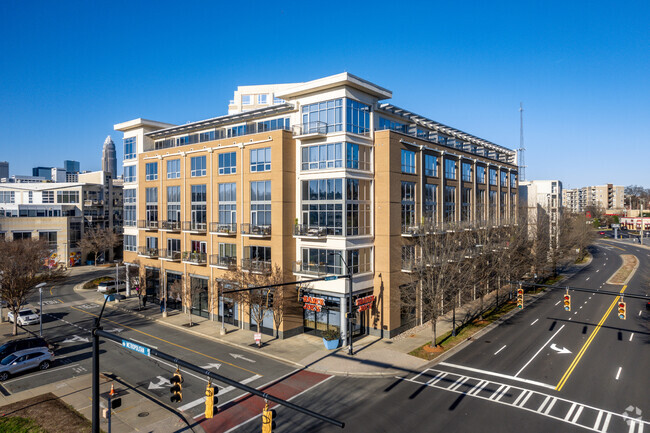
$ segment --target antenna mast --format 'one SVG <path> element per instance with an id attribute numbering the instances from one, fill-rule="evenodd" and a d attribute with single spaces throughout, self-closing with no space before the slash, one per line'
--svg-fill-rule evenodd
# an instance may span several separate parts
<path id="1" fill-rule="evenodd" d="M 521 182 L 525 180 L 525 170 L 527 166 L 525 164 L 525 150 L 524 143 L 523 120 L 523 105 L 520 101 L 520 106 L 519 110 L 520 114 L 520 143 L 518 151 L 518 163 L 519 167 L 518 171 Z"/>

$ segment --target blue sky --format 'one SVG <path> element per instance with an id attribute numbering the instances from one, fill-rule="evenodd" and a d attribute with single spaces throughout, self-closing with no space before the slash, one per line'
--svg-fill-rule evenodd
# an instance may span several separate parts
<path id="1" fill-rule="evenodd" d="M 101 148 L 106 135 L 113 135 L 121 162 L 122 136 L 113 130 L 113 124 L 139 117 L 173 123 L 183 123 L 225 114 L 236 85 L 307 81 L 346 70 L 394 91 L 391 103 L 513 149 L 519 146 L 519 103 L 523 101 L 527 179 L 561 179 L 565 188 L 604 183 L 650 185 L 646 167 L 650 162 L 650 3 L 646 1 L 604 2 L 600 1 L 426 2 L 380 2 L 352 4 L 348 2 L 157 2 L 125 1 L 91 2 L 3 0 L 0 7 L 0 160 L 9 160 L 11 174 L 30 174 L 33 166 L 61 166 L 64 159 L 80 160 L 82 169 L 95 170 L 101 167 Z"/>

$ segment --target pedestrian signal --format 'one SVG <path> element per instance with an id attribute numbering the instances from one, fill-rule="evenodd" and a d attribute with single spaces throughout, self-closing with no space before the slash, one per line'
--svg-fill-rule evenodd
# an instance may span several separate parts
<path id="1" fill-rule="evenodd" d="M 172 403 L 181 402 L 182 400 L 182 388 L 183 378 L 178 368 L 170 380 L 171 385 L 170 391 L 172 395 L 170 399 Z"/>
<path id="2" fill-rule="evenodd" d="M 564 307 L 565 311 L 571 311 L 571 296 L 567 294 L 565 294 L 564 297 Z"/>
<path id="3" fill-rule="evenodd" d="M 618 318 L 622 320 L 626 320 L 626 303 L 622 301 L 621 300 L 618 304 Z"/>

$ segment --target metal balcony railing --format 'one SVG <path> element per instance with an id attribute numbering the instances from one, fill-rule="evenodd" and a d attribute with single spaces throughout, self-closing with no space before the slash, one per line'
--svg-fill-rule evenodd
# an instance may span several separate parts
<path id="1" fill-rule="evenodd" d="M 148 247 L 144 246 L 140 246 L 139 248 L 138 246 L 138 255 L 150 258 L 157 258 L 159 255 L 159 249 L 157 248 Z"/>
<path id="2" fill-rule="evenodd" d="M 160 258 L 172 261 L 180 261 L 181 259 L 181 252 L 176 250 L 162 249 L 160 251 L 159 258 Z"/>
<path id="3" fill-rule="evenodd" d="M 227 256 L 219 255 L 210 255 L 209 265 L 216 267 L 231 270 L 235 270 L 237 267 L 237 261 L 236 257 Z"/>
<path id="4" fill-rule="evenodd" d="M 161 224 L 160 228 L 161 230 L 174 231 L 180 231 L 181 229 L 181 222 L 179 221 L 162 221 Z"/>
<path id="5" fill-rule="evenodd" d="M 421 225 L 417 224 L 413 223 L 415 224 L 406 224 L 402 225 L 401 234 L 406 237 L 415 236 L 419 236 L 424 233 L 424 229 Z"/>
<path id="6" fill-rule="evenodd" d="M 227 223 L 227 224 L 215 222 L 211 222 L 209 230 L 210 232 L 222 235 L 237 235 L 237 223 Z"/>
<path id="7" fill-rule="evenodd" d="M 207 223 L 203 222 L 190 221 L 186 221 L 182 223 L 182 229 L 183 231 L 187 231 L 199 233 L 206 233 L 207 231 Z"/>
<path id="8" fill-rule="evenodd" d="M 344 275 L 344 267 L 338 266 L 333 266 L 324 264 L 304 263 L 301 261 L 296 261 L 292 263 L 292 267 L 293 273 L 300 274 L 312 275 L 316 276 L 331 275 Z"/>
<path id="9" fill-rule="evenodd" d="M 184 251 L 182 254 L 182 261 L 185 262 L 194 264 L 205 265 L 207 262 L 207 254 L 203 252 L 191 251 Z"/>
<path id="10" fill-rule="evenodd" d="M 272 265 L 270 261 L 264 261 L 253 259 L 242 259 L 241 264 L 242 270 L 253 272 L 262 273 L 270 273 Z"/>
<path id="11" fill-rule="evenodd" d="M 271 225 L 255 225 L 248 223 L 241 223 L 241 234 L 243 235 L 261 237 L 266 237 L 271 236 Z"/>
<path id="12" fill-rule="evenodd" d="M 138 223 L 138 229 L 154 230 L 158 230 L 159 226 L 159 222 L 156 220 L 139 220 Z"/>
<path id="13" fill-rule="evenodd" d="M 311 226 L 306 224 L 295 224 L 294 227 L 294 235 L 297 236 L 303 237 L 320 238 L 328 236 L 328 228 L 324 227 Z"/>

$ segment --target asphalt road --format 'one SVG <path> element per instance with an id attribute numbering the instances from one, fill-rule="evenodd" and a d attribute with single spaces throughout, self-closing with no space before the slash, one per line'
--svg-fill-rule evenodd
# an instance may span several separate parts
<path id="1" fill-rule="evenodd" d="M 563 310 L 563 291 L 551 291 L 534 302 L 527 300 L 525 308 L 497 327 L 468 344 L 441 363 L 432 363 L 427 369 L 409 374 L 405 378 L 379 379 L 334 378 L 298 397 L 296 403 L 312 406 L 320 404 L 330 416 L 344 420 L 348 431 L 406 432 L 421 431 L 468 432 L 537 432 L 562 431 L 637 432 L 650 431 L 650 398 L 648 375 L 650 352 L 649 312 L 645 310 L 645 301 L 627 298 L 627 320 L 617 319 L 614 297 L 598 294 L 599 290 L 620 291 L 624 286 L 608 285 L 607 281 L 622 264 L 620 254 L 634 254 L 640 261 L 639 267 L 624 292 L 647 295 L 650 271 L 650 250 L 602 240 L 593 249 L 593 262 L 573 277 L 563 281 L 562 285 L 592 289 L 595 293 L 572 292 L 572 311 Z M 337 429 L 292 413 L 284 408 L 278 408 L 278 432 L 307 431 L 333 432 Z M 257 431 L 253 425 L 239 431 Z"/>
<path id="2" fill-rule="evenodd" d="M 104 330 L 147 345 L 201 367 L 256 388 L 262 387 L 296 371 L 295 367 L 243 350 L 235 348 L 144 319 L 132 314 L 106 308 L 102 321 Z M 105 274 L 111 275 L 110 271 L 100 271 L 95 273 L 67 278 L 64 283 L 43 292 L 44 310 L 43 336 L 50 342 L 56 345 L 56 361 L 50 370 L 43 372 L 34 372 L 17 376 L 1 384 L 7 391 L 12 393 L 63 380 L 91 372 L 92 341 L 90 331 L 101 308 L 73 291 L 74 284 Z M 204 412 L 205 391 L 208 383 L 207 378 L 188 371 L 183 371 L 183 402 L 174 404 L 170 402 L 169 380 L 177 366 L 155 358 L 145 357 L 114 342 L 101 339 L 100 348 L 100 371 L 115 374 L 132 386 L 183 413 L 187 419 L 201 419 Z M 225 406 L 244 395 L 242 391 L 218 382 L 213 382 L 218 387 L 217 400 L 219 406 Z M 241 421 L 260 414 L 259 412 L 238 414 Z M 37 334 L 39 329 L 38 324 L 26 326 L 28 330 Z M 296 390 L 306 385 L 301 382 L 302 375 L 297 377 Z M 38 293 L 29 300 L 32 305 L 38 306 Z M 203 422 L 210 431 L 210 425 L 217 421 L 208 420 Z"/>

